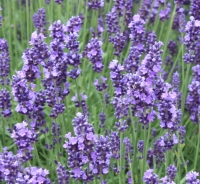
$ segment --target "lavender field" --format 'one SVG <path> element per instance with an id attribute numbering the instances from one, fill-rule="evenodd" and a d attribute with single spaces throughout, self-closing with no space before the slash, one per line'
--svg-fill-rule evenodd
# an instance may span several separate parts
<path id="1" fill-rule="evenodd" d="M 200 35 L 200 0 L 0 0 L 0 171 L 0 183 L 5 184 L 200 184 Z"/>

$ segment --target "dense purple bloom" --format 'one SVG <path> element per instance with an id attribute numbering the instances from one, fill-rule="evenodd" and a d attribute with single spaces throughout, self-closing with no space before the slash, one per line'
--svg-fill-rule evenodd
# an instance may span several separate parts
<path id="1" fill-rule="evenodd" d="M 115 115 L 117 118 L 121 118 L 127 116 L 128 116 L 129 104 L 129 103 L 125 97 L 124 99 L 121 95 L 120 97 L 113 97 L 113 99 L 112 103 L 115 109 Z"/>
<path id="2" fill-rule="evenodd" d="M 179 124 L 181 119 L 181 111 L 177 109 L 174 103 L 174 102 L 176 99 L 176 93 L 174 92 L 170 92 L 172 93 L 165 92 L 167 93 L 163 93 L 162 98 L 159 103 L 158 105 L 158 109 L 159 115 L 158 117 L 160 121 L 160 127 L 165 129 L 169 129 L 173 131 L 177 130 Z"/>
<path id="3" fill-rule="evenodd" d="M 61 166 L 61 163 L 58 163 L 57 169 L 56 169 L 58 177 L 58 183 L 61 184 L 69 184 L 69 173 L 65 168 L 62 164 Z"/>
<path id="4" fill-rule="evenodd" d="M 53 118 L 57 118 L 59 114 L 62 114 L 63 113 L 65 109 L 65 105 L 63 104 L 57 103 L 59 104 L 55 104 L 52 109 L 50 114 L 48 115 Z"/>
<path id="5" fill-rule="evenodd" d="M 104 6 L 104 0 L 99 0 L 93 1 L 95 0 L 88 0 L 88 6 L 89 8 L 97 10 Z"/>
<path id="6" fill-rule="evenodd" d="M 80 30 L 83 22 L 82 18 L 80 15 L 75 17 L 73 15 L 67 22 L 65 27 L 65 31 L 69 34 L 70 33 L 79 33 Z"/>
<path id="7" fill-rule="evenodd" d="M 118 64 L 118 60 L 114 60 L 111 62 L 110 63 L 108 68 L 112 71 L 110 73 L 110 77 L 113 83 L 113 85 L 115 89 L 114 94 L 115 92 L 115 95 L 119 97 L 120 96 L 122 96 L 125 92 L 125 88 L 124 90 L 125 84 L 125 80 L 124 82 L 122 73 L 124 69 L 123 65 L 119 64 L 121 63 Z"/>
<path id="8" fill-rule="evenodd" d="M 194 17 L 196 20 L 200 20 L 200 15 L 199 11 L 200 7 L 200 1 L 198 0 L 191 0 L 190 13 L 190 15 Z"/>
<path id="9" fill-rule="evenodd" d="M 174 165 L 170 165 L 167 169 L 167 172 L 166 173 L 169 179 L 173 181 L 175 180 L 176 172 L 177 174 L 177 169 Z"/>
<path id="10" fill-rule="evenodd" d="M 4 85 L 6 81 L 7 76 L 8 77 L 10 70 L 10 61 L 9 50 L 7 41 L 5 39 L 1 38 L 0 41 L 0 84 L 1 82 L 3 86 Z"/>
<path id="11" fill-rule="evenodd" d="M 143 180 L 145 183 L 146 184 L 159 184 L 159 179 L 157 174 L 153 173 L 153 169 L 148 169 L 144 174 Z"/>
<path id="12" fill-rule="evenodd" d="M 144 42 L 145 38 L 145 30 L 144 26 L 145 22 L 140 16 L 141 15 L 137 14 L 133 16 L 132 20 L 128 26 L 130 29 L 130 38 L 132 41 L 134 46 L 135 45 L 136 45 L 140 43 L 140 44 Z"/>
<path id="13" fill-rule="evenodd" d="M 44 65 L 46 61 L 49 57 L 49 53 L 47 44 L 45 43 L 44 42 L 44 38 L 43 34 L 35 32 L 33 32 L 31 37 L 30 44 L 31 45 L 33 45 L 33 48 L 28 49 L 24 51 L 22 58 L 23 58 L 24 64 L 21 72 L 21 77 L 27 79 L 28 82 L 34 82 L 36 78 L 40 78 L 40 71 L 39 64 L 42 65 Z"/>
<path id="14" fill-rule="evenodd" d="M 27 184 L 37 183 L 40 184 L 51 184 L 50 179 L 47 178 L 47 176 L 49 173 L 49 171 L 45 169 L 34 167 L 28 167 L 24 169 L 24 173 L 25 172 L 24 176 L 22 175 L 25 180 L 26 180 Z"/>
<path id="15" fill-rule="evenodd" d="M 12 112 L 11 111 L 11 105 L 12 107 L 11 103 L 11 99 L 9 91 L 5 90 L 7 89 L 2 89 L 0 92 L 0 108 L 1 112 L 0 110 L 2 116 L 4 117 L 8 117 L 11 116 Z"/>
<path id="16" fill-rule="evenodd" d="M 199 83 L 200 75 L 200 66 L 198 65 L 197 65 L 192 68 L 193 72 L 193 77 L 192 81 L 190 85 L 188 85 L 188 91 L 189 89 L 188 95 L 186 101 L 186 107 L 188 110 L 190 115 L 190 119 L 195 123 L 199 123 L 200 119 L 200 97 L 199 99 L 200 91 L 200 81 Z"/>
<path id="17" fill-rule="evenodd" d="M 197 66 L 192 67 L 193 73 L 193 80 L 195 80 L 200 81 L 200 65 L 195 65 Z"/>
<path id="18" fill-rule="evenodd" d="M 23 114 L 30 114 L 33 108 L 33 100 L 35 99 L 35 95 L 33 91 L 30 90 L 28 85 L 25 79 L 20 78 L 20 73 L 18 73 L 18 76 L 13 76 L 12 89 L 12 93 L 14 97 L 14 100 L 18 102 L 18 104 L 16 108 L 16 111 Z"/>
<path id="19" fill-rule="evenodd" d="M 130 22 L 132 17 L 132 15 L 133 1 L 131 0 L 126 0 L 126 2 L 124 6 L 125 6 L 125 20 L 127 27 Z"/>
<path id="20" fill-rule="evenodd" d="M 13 137 L 14 141 L 18 148 L 19 149 L 18 152 L 19 157 L 22 157 L 23 160 L 29 160 L 31 156 L 30 153 L 33 148 L 32 144 L 34 144 L 37 140 L 37 133 L 33 131 L 35 130 L 29 128 L 27 123 L 24 121 L 21 123 L 19 123 L 15 124 L 14 129 L 12 132 L 11 137 L 12 139 Z M 26 155 L 27 154 L 29 155 Z"/>
<path id="21" fill-rule="evenodd" d="M 186 34 L 184 38 L 184 44 L 186 47 L 186 51 L 187 51 L 184 55 L 184 60 L 186 63 L 190 63 L 197 64 L 200 62 L 199 52 L 200 44 L 199 40 L 200 28 L 200 21 L 195 19 L 194 17 L 190 17 L 190 21 L 187 22 L 185 29 Z"/>
<path id="22" fill-rule="evenodd" d="M 163 136 L 162 136 L 154 142 L 154 144 L 153 149 L 149 149 L 148 152 L 147 161 L 150 167 L 152 167 L 153 161 L 153 157 L 155 157 L 156 163 L 159 164 L 160 164 L 165 161 L 165 156 L 164 154 L 169 150 L 173 148 L 174 146 L 175 145 L 179 143 L 179 141 L 175 134 L 169 135 L 171 134 L 167 133 Z"/>
<path id="23" fill-rule="evenodd" d="M 156 20 L 157 14 L 158 14 L 160 5 L 159 0 L 154 0 L 154 4 L 152 6 L 151 13 L 149 15 L 149 22 L 150 24 L 154 24 L 155 20 Z M 150 10 L 145 10 L 148 11 Z"/>
<path id="24" fill-rule="evenodd" d="M 3 151 L 4 152 L 0 154 L 0 175 L 6 182 L 7 183 L 14 184 L 16 183 L 16 179 L 18 175 L 22 170 L 22 162 L 18 156 L 13 154 L 12 152 L 8 152 L 6 147 L 5 149 L 4 147 Z"/>
<path id="25" fill-rule="evenodd" d="M 111 148 L 112 156 L 114 159 L 119 159 L 120 157 L 120 140 L 118 132 L 116 132 L 112 131 L 110 135 L 110 144 Z"/>
<path id="26" fill-rule="evenodd" d="M 108 33 L 113 34 L 111 33 L 116 33 L 120 32 L 120 28 L 117 15 L 116 10 L 114 7 L 107 15 L 106 13 L 106 21 L 107 29 Z"/>
<path id="27" fill-rule="evenodd" d="M 141 64 L 141 66 L 139 70 L 141 73 L 141 75 L 145 77 L 147 81 L 151 83 L 154 79 L 158 77 L 158 73 L 161 72 L 161 68 L 162 62 L 161 55 L 162 51 L 161 48 L 163 44 L 162 42 L 156 42 L 150 47 L 150 51 L 149 52 L 142 61 Z"/>
<path id="28" fill-rule="evenodd" d="M 114 55 L 118 56 L 119 58 L 120 54 L 125 46 L 126 42 L 126 36 L 122 33 L 117 32 L 115 35 L 111 36 L 109 36 L 109 43 L 110 41 L 113 45 L 115 50 L 114 53 Z"/>
<path id="29" fill-rule="evenodd" d="M 98 139 L 96 143 L 95 153 L 92 154 L 93 161 L 90 165 L 90 169 L 92 169 L 94 174 L 101 174 L 105 175 L 109 173 L 110 161 L 112 155 L 111 151 L 111 147 L 109 143 L 108 145 L 109 138 L 101 135 Z"/>
<path id="30" fill-rule="evenodd" d="M 99 38 L 92 38 L 86 46 L 83 55 L 84 53 L 84 56 L 88 59 L 89 59 L 93 66 L 92 67 L 94 71 L 99 73 L 100 72 L 103 70 L 103 66 L 104 66 L 102 62 L 103 60 L 102 56 L 103 54 L 102 47 L 101 49 L 102 42 L 97 39 Z"/>
<path id="31" fill-rule="evenodd" d="M 179 11 L 179 15 L 178 19 L 179 23 L 178 21 L 179 25 L 179 31 L 180 33 L 184 33 L 185 31 L 186 20 L 186 16 L 184 11 L 185 10 L 181 8 Z"/>
<path id="32" fill-rule="evenodd" d="M 153 89 L 149 84 L 149 83 L 145 81 L 145 78 L 140 76 L 137 74 L 128 74 L 127 77 L 128 77 L 127 90 L 127 96 L 126 98 L 128 102 L 132 105 L 132 112 L 135 116 L 139 117 L 139 122 L 141 122 L 143 124 L 148 126 L 149 123 L 154 121 L 155 117 L 155 111 L 151 108 L 154 106 L 155 96 Z"/>
<path id="33" fill-rule="evenodd" d="M 47 25 L 46 18 L 46 13 L 44 8 L 40 8 L 42 9 L 39 9 L 37 13 L 34 13 L 33 17 L 33 21 L 34 25 L 37 30 L 37 33 L 41 33 L 45 36 L 47 35 L 46 30 L 46 23 Z"/>
<path id="34" fill-rule="evenodd" d="M 52 39 L 57 39 L 61 42 L 63 42 L 65 38 L 64 31 L 65 26 L 63 24 L 62 25 L 60 20 L 59 20 L 57 21 L 56 21 L 49 27 L 50 33 L 50 37 L 52 37 Z"/>
<path id="35" fill-rule="evenodd" d="M 193 183 L 198 184 L 200 184 L 200 180 L 196 178 L 199 176 L 199 173 L 194 171 L 190 171 L 190 172 L 186 174 L 186 184 L 195 184 Z"/>
<path id="36" fill-rule="evenodd" d="M 169 165 L 171 166 L 167 167 L 166 176 L 160 179 L 162 184 L 175 184 L 175 182 L 174 182 L 177 171 L 177 168 L 173 165 Z"/>
<path id="37" fill-rule="evenodd" d="M 124 69 L 126 72 L 130 72 L 131 73 L 137 71 L 138 68 L 140 63 L 140 58 L 143 52 L 143 50 L 140 50 L 140 47 L 139 50 L 137 46 L 133 46 L 131 47 L 130 48 L 130 49 L 128 57 L 125 59 L 124 64 Z"/>
<path id="38" fill-rule="evenodd" d="M 142 3 L 141 8 L 139 10 L 139 14 L 142 19 L 146 21 L 147 21 L 148 17 L 150 13 L 151 7 L 153 3 L 152 0 L 144 0 Z"/>
<path id="39" fill-rule="evenodd" d="M 77 113 L 77 116 L 73 119 L 73 123 L 75 135 L 76 136 L 72 137 L 71 133 L 66 134 L 66 138 L 68 139 L 63 146 L 63 147 L 67 149 L 68 155 L 68 166 L 71 170 L 71 177 L 77 179 L 77 180 L 90 181 L 93 179 L 94 174 L 95 173 L 91 170 L 93 169 L 89 170 L 93 173 L 87 173 L 87 169 L 84 168 L 84 165 L 88 163 L 88 164 L 94 159 L 92 155 L 96 155 L 95 150 L 95 144 L 97 140 L 97 136 L 94 133 L 94 129 L 91 124 L 87 123 L 87 118 L 80 113 Z"/>
<path id="40" fill-rule="evenodd" d="M 144 52 L 145 51 L 145 53 L 149 53 L 151 51 L 152 47 L 155 43 L 157 40 L 157 35 L 153 32 L 147 32 L 146 35 L 146 50 L 143 49 L 145 48 L 142 48 L 142 45 L 140 50 Z"/>
<path id="41" fill-rule="evenodd" d="M 199 114 L 200 104 L 200 97 L 199 99 L 200 93 L 200 82 L 195 80 L 193 80 L 191 84 L 188 87 L 189 93 L 188 91 L 188 96 L 186 102 L 186 106 L 188 110 L 190 115 L 190 119 L 195 123 L 198 123 L 199 121 L 199 117 L 198 119 Z"/>
<path id="42" fill-rule="evenodd" d="M 171 11 L 171 3 L 167 3 L 166 7 L 164 8 L 166 9 L 160 10 L 159 16 L 161 21 L 165 21 L 169 19 Z"/>

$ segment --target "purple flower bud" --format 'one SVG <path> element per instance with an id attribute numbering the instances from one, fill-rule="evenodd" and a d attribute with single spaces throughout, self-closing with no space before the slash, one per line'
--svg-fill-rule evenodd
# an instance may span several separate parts
<path id="1" fill-rule="evenodd" d="M 54 0 L 55 2 L 56 3 L 60 5 L 63 1 L 64 0 Z"/>

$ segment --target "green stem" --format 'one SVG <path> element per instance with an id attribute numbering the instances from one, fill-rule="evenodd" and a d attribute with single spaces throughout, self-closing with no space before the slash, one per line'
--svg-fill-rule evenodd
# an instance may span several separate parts
<path id="1" fill-rule="evenodd" d="M 176 11 L 176 4 L 174 7 L 170 21 L 170 25 L 169 25 L 167 33 L 165 38 L 164 45 L 164 51 L 162 56 L 162 60 L 163 62 L 166 54 L 166 53 L 169 37 L 171 32 L 174 19 L 174 18 Z"/>
<path id="2" fill-rule="evenodd" d="M 195 159 L 194 166 L 194 170 L 196 170 L 197 163 L 198 159 L 199 152 L 200 140 L 200 123 L 199 121 L 198 128 L 198 137 L 197 146 Z"/>

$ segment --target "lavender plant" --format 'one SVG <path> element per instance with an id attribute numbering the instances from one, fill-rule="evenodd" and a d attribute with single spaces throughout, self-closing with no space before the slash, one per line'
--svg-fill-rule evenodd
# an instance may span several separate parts
<path id="1" fill-rule="evenodd" d="M 0 2 L 1 9 L 0 22 L 0 182 L 11 184 L 32 184 L 76 184 L 80 183 L 123 184 L 185 184 L 199 183 L 200 119 L 200 67 L 199 62 L 200 24 L 199 1 L 175 0 L 145 0 L 141 1 L 121 0 L 94 0 L 76 1 L 72 0 L 30 1 L 8 1 Z"/>

